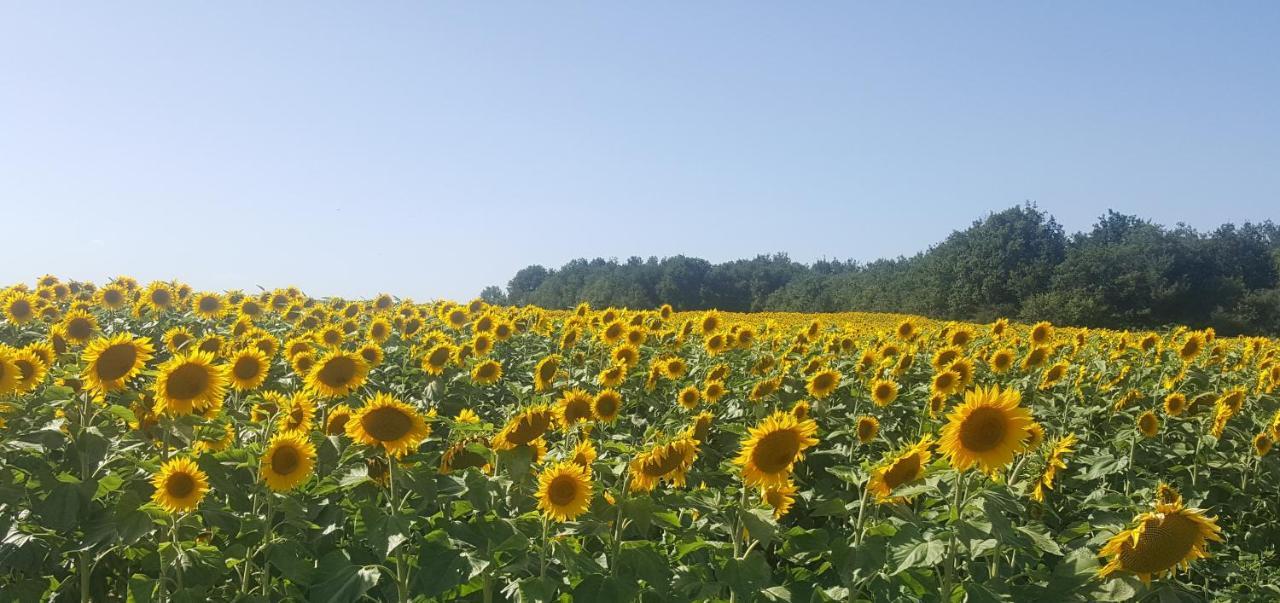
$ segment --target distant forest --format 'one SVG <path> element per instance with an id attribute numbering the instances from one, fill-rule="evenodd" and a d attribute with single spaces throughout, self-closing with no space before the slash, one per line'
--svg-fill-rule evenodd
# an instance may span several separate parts
<path id="1" fill-rule="evenodd" d="M 866 262 L 821 260 L 807 265 L 780 253 L 716 264 L 693 257 L 574 260 L 555 270 L 534 264 L 517 272 L 504 289 L 488 286 L 481 296 L 492 303 L 567 308 L 585 300 L 597 307 L 651 308 L 667 302 L 678 310 L 718 309 L 733 311 L 873 311 L 913 313 L 937 318 L 988 321 L 1000 316 L 1059 324 L 1116 328 L 1156 328 L 1177 324 L 1214 328 L 1222 334 L 1280 334 L 1280 228 L 1271 222 L 1224 225 L 1208 233 L 1185 226 L 1165 227 L 1136 216 L 1108 212 L 1088 231 L 1068 235 L 1054 218 L 1030 204 L 993 213 L 915 256 Z"/>

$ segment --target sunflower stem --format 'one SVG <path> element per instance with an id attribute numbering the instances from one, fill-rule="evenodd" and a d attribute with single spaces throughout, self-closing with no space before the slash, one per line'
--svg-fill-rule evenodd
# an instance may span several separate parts
<path id="1" fill-rule="evenodd" d="M 387 473 L 388 487 L 388 520 L 394 520 L 399 511 L 395 491 L 395 457 L 387 451 L 386 457 L 388 465 Z M 404 556 L 398 551 L 395 558 L 394 571 L 398 601 L 403 602 L 408 601 L 408 592 L 404 564 Z"/>
<path id="2" fill-rule="evenodd" d="M 623 507 L 625 503 L 630 480 L 630 470 L 623 470 L 622 487 L 616 504 L 617 510 L 613 530 L 611 548 L 611 555 L 609 560 L 611 575 L 617 576 L 617 561 L 620 550 L 621 542 L 623 515 Z"/>
<path id="3" fill-rule="evenodd" d="M 545 514 L 542 519 L 541 544 L 540 561 L 539 579 L 545 578 L 546 568 L 548 541 L 548 533 L 549 521 Z"/>
<path id="4" fill-rule="evenodd" d="M 267 561 L 268 555 L 268 549 L 270 542 L 273 529 L 272 520 L 272 503 L 273 495 L 269 490 L 266 494 L 264 521 L 265 519 L 265 523 L 262 544 L 260 548 L 263 556 L 262 571 L 260 583 L 264 597 L 270 598 L 270 565 Z"/>

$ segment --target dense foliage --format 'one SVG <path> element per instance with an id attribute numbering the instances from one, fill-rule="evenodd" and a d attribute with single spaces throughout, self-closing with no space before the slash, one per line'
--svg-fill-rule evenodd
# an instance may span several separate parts
<path id="1" fill-rule="evenodd" d="M 652 307 L 666 302 L 679 310 L 788 311 L 811 312 L 856 311 L 904 312 L 955 319 L 989 321 L 1000 315 L 1084 326 L 1116 328 L 1153 328 L 1180 324 L 1202 328 L 1211 326 L 1224 333 L 1280 333 L 1280 228 L 1271 223 L 1225 226 L 1205 234 L 1184 226 L 1169 229 L 1132 216 L 1108 213 L 1089 232 L 1067 236 L 1053 218 L 1031 206 L 1016 207 L 988 216 L 917 256 L 868 263 L 821 261 L 806 266 L 780 254 L 718 264 L 684 256 L 626 260 L 575 260 L 554 271 L 535 265 L 521 270 L 511 279 L 505 292 L 491 286 L 484 295 L 491 302 L 567 309 L 583 299 L 600 306 Z"/>
<path id="2" fill-rule="evenodd" d="M 118 279 L 101 287 L 46 277 L 0 294 L 0 601 L 429 601 L 1125 601 L 1276 600 L 1280 595 L 1280 462 L 1270 448 L 1280 432 L 1280 341 L 1185 329 L 1133 333 L 996 322 L 985 326 L 887 314 L 684 313 L 577 307 L 573 312 L 378 298 L 365 301 L 308 298 L 295 288 L 252 294 L 199 292 L 184 284 Z"/>

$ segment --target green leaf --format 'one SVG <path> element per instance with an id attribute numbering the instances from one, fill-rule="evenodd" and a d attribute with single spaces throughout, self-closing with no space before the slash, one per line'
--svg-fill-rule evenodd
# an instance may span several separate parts
<path id="1" fill-rule="evenodd" d="M 899 547 L 894 549 L 894 559 L 899 564 L 891 575 L 897 575 L 909 569 L 925 566 L 932 566 L 945 559 L 946 544 L 939 540 L 930 540 Z"/>
<path id="2" fill-rule="evenodd" d="M 352 564 L 345 552 L 339 550 L 330 553 L 321 559 L 313 575 L 313 584 L 308 592 L 308 601 L 323 603 L 347 603 L 356 601 L 377 584 L 380 574 L 376 568 L 369 566 L 360 567 Z"/>
<path id="3" fill-rule="evenodd" d="M 742 521 L 748 532 L 750 537 L 760 541 L 760 547 L 767 547 L 776 532 L 777 526 L 770 511 L 762 509 L 747 509 L 741 515 Z"/>
<path id="4" fill-rule="evenodd" d="M 1039 550 L 1045 553 L 1061 556 L 1063 553 L 1057 542 L 1047 535 L 1029 526 L 1018 526 L 1016 529 L 1029 537 L 1034 547 Z"/>
<path id="5" fill-rule="evenodd" d="M 68 483 L 61 483 L 54 487 L 38 510 L 45 526 L 60 531 L 67 531 L 73 529 L 76 525 L 80 507 L 80 490 L 77 485 Z"/>
<path id="6" fill-rule="evenodd" d="M 414 592 L 430 597 L 437 596 L 466 582 L 469 569 L 467 561 L 452 543 L 447 533 L 440 528 L 427 534 L 419 544 L 416 573 L 413 588 Z"/>
<path id="7" fill-rule="evenodd" d="M 280 571 L 281 575 L 293 582 L 302 586 L 306 586 L 310 584 L 315 572 L 315 566 L 311 554 L 299 543 L 289 540 L 284 540 L 271 545 L 267 555 L 269 563 Z"/>
<path id="8" fill-rule="evenodd" d="M 107 410 L 110 414 L 125 422 L 130 423 L 138 422 L 136 416 L 129 408 L 118 405 L 110 405 Z"/>
<path id="9" fill-rule="evenodd" d="M 625 542 L 619 553 L 618 565 L 620 571 L 644 580 L 650 588 L 665 589 L 671 580 L 672 573 L 667 559 L 656 547 L 651 541 Z"/>

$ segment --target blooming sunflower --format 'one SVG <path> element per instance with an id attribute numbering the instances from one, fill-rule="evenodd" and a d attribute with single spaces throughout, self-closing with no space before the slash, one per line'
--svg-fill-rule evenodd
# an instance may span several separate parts
<path id="1" fill-rule="evenodd" d="M 536 495 L 539 509 L 549 518 L 559 522 L 572 521 L 587 510 L 593 493 L 593 485 L 589 474 L 580 466 L 572 462 L 563 462 L 547 467 L 539 477 L 539 485 Z"/>
<path id="2" fill-rule="evenodd" d="M 734 463 L 741 466 L 743 481 L 750 486 L 779 486 L 788 479 L 795 463 L 803 458 L 803 451 L 817 444 L 817 424 L 811 419 L 800 420 L 790 413 L 778 411 L 767 417 L 756 426 L 749 428 L 747 437 L 742 441 L 742 448 Z"/>
<path id="3" fill-rule="evenodd" d="M 196 508 L 209 489 L 209 482 L 206 474 L 190 458 L 178 457 L 165 462 L 151 481 L 156 490 L 151 500 L 170 513 L 178 513 L 192 510 Z"/>
<path id="4" fill-rule="evenodd" d="M 423 357 L 421 363 L 422 369 L 430 375 L 439 375 L 444 372 L 452 360 L 455 352 L 454 346 L 447 343 L 439 343 L 430 349 Z"/>
<path id="5" fill-rule="evenodd" d="M 944 370 L 935 374 L 931 382 L 931 395 L 949 396 L 957 392 L 962 385 L 962 378 L 957 372 L 950 370 Z"/>
<path id="6" fill-rule="evenodd" d="M 312 365 L 306 376 L 307 387 L 312 391 L 324 397 L 337 397 L 347 395 L 365 382 L 368 371 L 368 365 L 359 355 L 340 350 L 332 350 Z"/>
<path id="7" fill-rule="evenodd" d="M 590 475 L 592 465 L 598 457 L 598 453 L 590 440 L 584 439 L 575 446 L 573 453 L 569 460 L 574 463 L 580 466 Z"/>
<path id="8" fill-rule="evenodd" d="M 152 357 L 154 349 L 148 340 L 140 337 L 134 338 L 125 332 L 108 338 L 99 338 L 87 346 L 82 355 L 82 362 L 85 366 L 84 381 L 89 384 L 91 390 L 99 394 L 123 389 L 128 381 L 138 374 Z"/>
<path id="9" fill-rule="evenodd" d="M 897 398 L 899 386 L 896 382 L 889 380 L 875 380 L 871 385 L 870 390 L 871 398 L 877 406 L 883 407 L 889 405 Z"/>
<path id="10" fill-rule="evenodd" d="M 1021 393 L 1012 389 L 1001 391 L 997 385 L 989 389 L 980 388 L 966 392 L 963 403 L 948 416 L 948 423 L 943 427 L 939 441 L 939 449 L 957 470 L 964 471 L 976 463 L 984 472 L 993 473 L 1011 461 L 1016 453 L 1026 448 L 1029 428 L 1033 421 L 1029 411 L 1020 407 Z"/>
<path id="11" fill-rule="evenodd" d="M 68 341 L 78 344 L 83 344 L 89 341 L 99 330 L 99 325 L 94 315 L 82 310 L 72 310 L 65 315 L 61 322 L 62 332 Z"/>
<path id="12" fill-rule="evenodd" d="M 841 375 L 838 371 L 831 369 L 824 369 L 814 373 L 809 379 L 806 385 L 806 389 L 814 398 L 821 399 L 825 398 L 835 391 L 839 385 L 841 380 Z"/>
<path id="13" fill-rule="evenodd" d="M 1145 438 L 1154 438 L 1158 433 L 1160 425 L 1160 421 L 1154 412 L 1148 410 L 1139 415 L 1136 422 L 1138 429 Z"/>
<path id="14" fill-rule="evenodd" d="M 923 476 L 925 468 L 933 456 L 930 450 L 933 443 L 931 437 L 926 435 L 919 441 L 872 470 L 868 486 L 878 502 L 883 503 L 893 500 L 892 493 L 895 489 L 918 480 Z"/>
<path id="15" fill-rule="evenodd" d="M 677 401 L 681 407 L 690 410 L 695 409 L 701 399 L 701 391 L 695 386 L 691 385 L 684 388 L 677 395 Z"/>
<path id="16" fill-rule="evenodd" d="M 267 355 L 254 346 L 240 350 L 231 356 L 230 363 L 230 374 L 232 386 L 239 392 L 251 391 L 258 388 L 266 378 L 270 364 Z"/>
<path id="17" fill-rule="evenodd" d="M 689 437 L 682 437 L 664 444 L 658 444 L 635 457 L 629 464 L 630 476 L 630 484 L 629 489 L 633 492 L 650 492 L 661 482 L 669 483 L 677 487 L 684 487 L 687 473 L 696 459 L 699 445 L 697 441 Z"/>
<path id="18" fill-rule="evenodd" d="M 471 371 L 471 381 L 479 385 L 491 385 L 496 383 L 501 379 L 503 371 L 502 366 L 497 360 L 489 359 L 476 364 Z"/>
<path id="19" fill-rule="evenodd" d="M 1154 511 L 1140 514 L 1134 520 L 1134 527 L 1123 530 L 1110 539 L 1100 552 L 1100 556 L 1112 558 L 1099 571 L 1099 576 L 1104 578 L 1121 572 L 1135 575 L 1145 582 L 1182 567 L 1187 568 L 1193 560 L 1209 556 L 1205 549 L 1209 541 L 1222 542 L 1221 531 L 1214 517 L 1206 516 L 1202 510 L 1185 507 L 1176 492 L 1162 484 L 1162 495 L 1158 496 Z"/>
<path id="20" fill-rule="evenodd" d="M 381 445 L 390 456 L 401 457 L 415 450 L 431 431 L 423 416 L 411 406 L 385 393 L 377 393 L 360 408 L 355 411 L 345 426 L 347 435 L 355 441 L 371 446 Z"/>
<path id="21" fill-rule="evenodd" d="M 1073 447 L 1078 442 L 1075 434 L 1067 434 L 1055 442 L 1046 460 L 1046 464 L 1031 493 L 1031 499 L 1037 502 L 1043 502 L 1045 498 L 1045 490 L 1052 490 L 1058 470 L 1066 468 L 1066 456 L 1076 451 Z"/>
<path id="22" fill-rule="evenodd" d="M 1014 358 L 1014 351 L 1007 349 L 1001 349 L 992 353 L 988 360 L 988 363 L 992 371 L 996 373 L 1003 373 L 1009 370 L 1013 364 Z"/>
<path id="23" fill-rule="evenodd" d="M 160 414 L 162 410 L 171 414 L 182 415 L 206 411 L 221 406 L 227 384 L 227 371 L 225 366 L 215 365 L 213 355 L 197 351 L 175 356 L 160 366 L 154 390 L 156 401 L 156 414 Z"/>
<path id="24" fill-rule="evenodd" d="M 12 352 L 11 357 L 12 363 L 17 369 L 17 381 L 14 390 L 21 394 L 33 391 L 44 381 L 48 371 L 48 366 L 39 355 L 30 349 L 23 349 Z"/>
<path id="25" fill-rule="evenodd" d="M 1187 400 L 1185 394 L 1178 392 L 1167 395 L 1164 401 L 1164 408 L 1167 415 L 1175 417 L 1179 416 L 1187 409 Z"/>
<path id="26" fill-rule="evenodd" d="M 294 431 L 280 432 L 272 437 L 261 460 L 261 476 L 271 490 L 278 492 L 292 490 L 306 481 L 311 475 L 315 466 L 316 452 L 314 445 L 310 442 L 304 432 Z"/>
<path id="27" fill-rule="evenodd" d="M 310 431 L 315 415 L 316 409 L 315 402 L 303 392 L 297 392 L 283 404 L 278 420 L 278 427 L 280 431 L 285 432 L 295 431 L 305 433 Z"/>
<path id="28" fill-rule="evenodd" d="M 574 389 L 565 391 L 557 403 L 558 407 L 560 424 L 565 428 L 581 422 L 591 421 L 594 417 L 594 398 L 581 389 Z"/>
<path id="29" fill-rule="evenodd" d="M 341 404 L 334 407 L 328 411 L 325 427 L 325 435 L 337 436 L 344 435 L 346 431 L 346 424 L 351 419 L 352 412 L 349 406 L 345 404 Z"/>
<path id="30" fill-rule="evenodd" d="M 720 400 L 726 393 L 726 388 L 724 382 L 717 380 L 712 380 L 706 382 L 702 391 L 702 396 L 709 403 L 713 404 Z"/>
<path id="31" fill-rule="evenodd" d="M 192 311 L 199 317 L 212 320 L 217 318 L 222 315 L 226 308 L 224 301 L 218 294 L 205 292 L 197 294 L 191 298 L 191 303 Z"/>
<path id="32" fill-rule="evenodd" d="M 617 417 L 622 405 L 622 400 L 621 395 L 616 391 L 609 388 L 598 393 L 594 398 L 592 411 L 595 417 L 600 421 L 607 423 L 612 423 Z"/>

